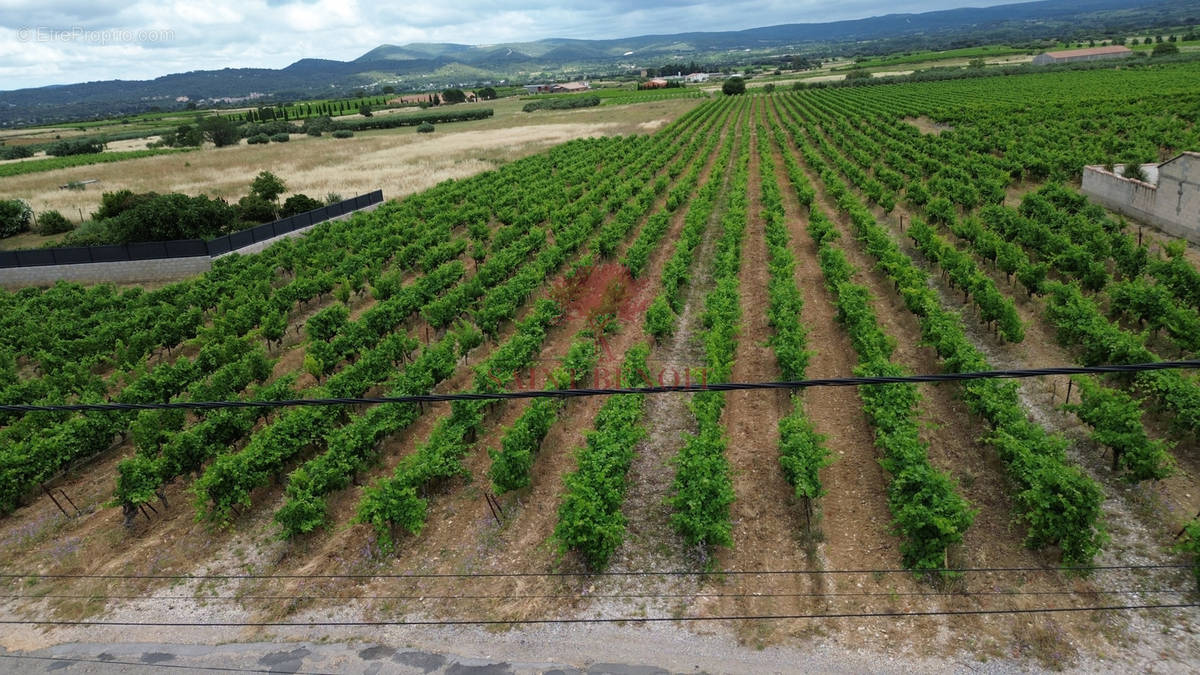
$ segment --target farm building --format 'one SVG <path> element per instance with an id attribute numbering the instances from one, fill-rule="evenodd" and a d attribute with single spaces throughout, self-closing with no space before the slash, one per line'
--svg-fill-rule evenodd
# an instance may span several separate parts
<path id="1" fill-rule="evenodd" d="M 590 90 L 590 85 L 586 82 L 579 81 L 560 84 L 552 85 L 551 91 L 554 93 L 576 93 Z"/>
<path id="2" fill-rule="evenodd" d="M 590 90 L 590 85 L 586 82 L 579 81 L 570 83 L 554 84 L 528 84 L 523 86 L 528 94 L 557 93 L 575 93 Z"/>
<path id="3" fill-rule="evenodd" d="M 1146 181 L 1126 178 L 1117 171 L 1109 171 L 1100 166 L 1088 166 L 1084 168 L 1081 189 L 1092 201 L 1141 221 L 1154 225 L 1170 234 L 1200 244 L 1200 152 L 1185 152 L 1161 164 L 1143 166 Z"/>
<path id="4" fill-rule="evenodd" d="M 1033 65 L 1045 65 L 1063 63 L 1129 57 L 1133 52 L 1128 47 L 1118 45 L 1062 51 L 1046 52 L 1037 56 L 1033 60 Z"/>
<path id="5" fill-rule="evenodd" d="M 665 88 L 669 85 L 668 80 L 661 78 L 654 78 L 640 85 L 640 89 L 652 89 Z"/>

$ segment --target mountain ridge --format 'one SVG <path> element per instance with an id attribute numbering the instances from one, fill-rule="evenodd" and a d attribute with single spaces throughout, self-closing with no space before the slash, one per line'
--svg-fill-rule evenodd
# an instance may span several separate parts
<path id="1" fill-rule="evenodd" d="M 1048 39 L 1085 30 L 1129 30 L 1200 13 L 1189 0 L 1040 0 L 1006 5 L 894 14 L 835 22 L 782 24 L 732 31 L 699 31 L 592 40 L 564 38 L 480 45 L 435 42 L 377 46 L 349 62 L 313 57 L 301 59 L 283 68 L 228 68 L 171 74 L 148 80 L 111 80 L 0 91 L 0 126 L 53 122 L 142 112 L 154 106 L 168 110 L 183 106 L 182 100 L 205 101 L 295 99 L 345 95 L 354 89 L 387 83 L 409 90 L 467 84 L 482 80 L 572 79 L 589 74 L 606 74 L 670 62 L 735 63 L 739 54 L 790 53 L 810 53 L 817 56 L 906 49 L 946 48 L 1009 41 Z"/>

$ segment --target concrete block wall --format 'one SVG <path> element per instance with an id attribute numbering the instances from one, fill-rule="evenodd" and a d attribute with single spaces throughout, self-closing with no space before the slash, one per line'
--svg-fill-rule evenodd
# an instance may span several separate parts
<path id="1" fill-rule="evenodd" d="M 1083 171 L 1081 191 L 1093 201 L 1112 210 L 1156 227 L 1169 234 L 1200 244 L 1200 218 L 1195 214 L 1188 215 L 1176 209 L 1176 194 L 1161 194 L 1158 186 L 1114 174 L 1099 166 L 1086 166 Z"/>
<path id="2" fill-rule="evenodd" d="M 1200 230 L 1200 153 L 1186 152 L 1161 166 L 1158 187 L 1159 194 L 1156 214 L 1177 221 L 1181 226 Z"/>
<path id="3" fill-rule="evenodd" d="M 84 283 L 112 283 L 119 284 L 177 280 L 201 274 L 211 269 L 212 257 L 203 256 L 199 257 L 96 263 L 8 268 L 0 269 L 0 286 L 15 288 L 29 286 L 49 286 L 60 280 Z"/>

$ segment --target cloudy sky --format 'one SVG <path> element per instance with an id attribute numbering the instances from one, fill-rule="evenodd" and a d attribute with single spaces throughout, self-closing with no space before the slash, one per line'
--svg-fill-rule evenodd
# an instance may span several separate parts
<path id="1" fill-rule="evenodd" d="M 0 0 L 0 90 L 108 79 L 147 79 L 175 72 L 232 67 L 282 67 L 304 57 L 350 60 L 383 43 L 448 42 L 475 44 L 533 40 L 546 37 L 609 38 L 658 33 L 733 30 L 784 23 L 835 21 L 883 14 L 1003 4 L 1014 0 L 911 0 L 902 4 L 880 0 L 733 0 L 718 2 L 694 0 L 455 0 L 448 2 L 381 3 L 355 0 Z"/>

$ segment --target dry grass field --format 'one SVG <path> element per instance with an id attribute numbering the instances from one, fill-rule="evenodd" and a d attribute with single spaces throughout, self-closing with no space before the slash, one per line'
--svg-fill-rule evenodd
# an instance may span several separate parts
<path id="1" fill-rule="evenodd" d="M 702 102 L 698 99 L 681 99 L 563 111 L 520 112 L 521 102 L 514 99 L 489 103 L 497 111 L 492 119 L 439 125 L 433 134 L 417 134 L 414 127 L 363 132 L 350 139 L 293 135 L 290 142 L 220 148 L 206 147 L 197 152 L 153 157 L 16 176 L 0 179 L 0 196 L 26 200 L 37 213 L 54 208 L 75 221 L 87 218 L 98 206 L 102 193 L 122 190 L 205 194 L 234 201 L 247 193 L 252 178 L 265 169 L 285 179 L 289 193 L 303 193 L 319 199 L 333 192 L 345 197 L 382 189 L 386 199 L 398 197 L 428 188 L 447 179 L 467 177 L 575 138 L 650 132 Z M 30 234 L 0 241 L 0 249 L 38 247 L 51 239 Z M 82 190 L 62 190 L 60 184 L 93 179 L 100 181 Z M 147 141 L 119 141 L 122 150 L 142 149 Z"/>

